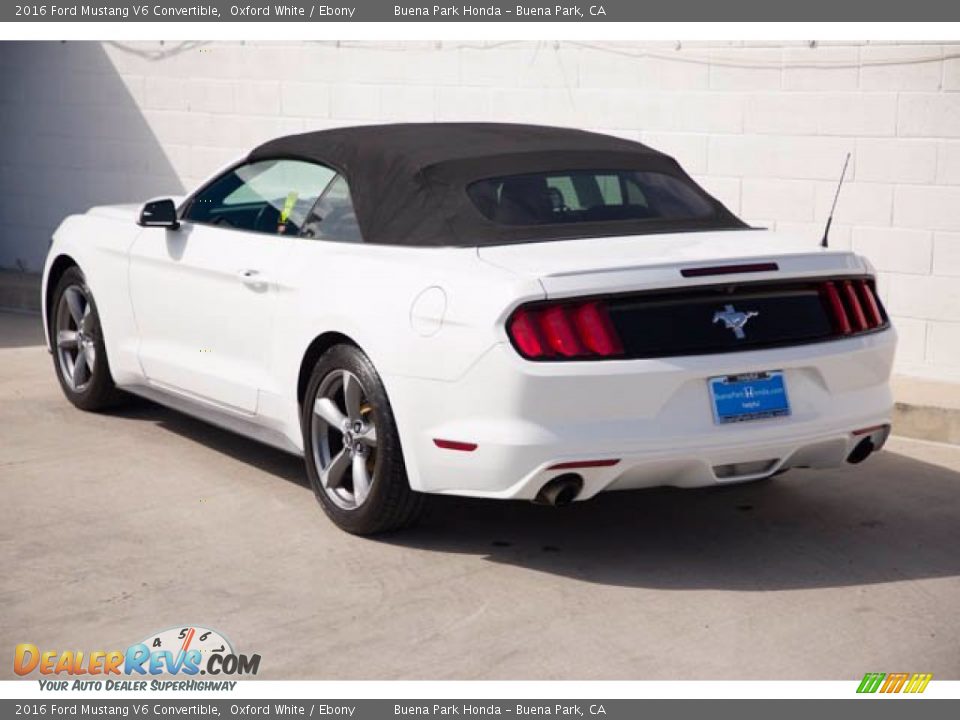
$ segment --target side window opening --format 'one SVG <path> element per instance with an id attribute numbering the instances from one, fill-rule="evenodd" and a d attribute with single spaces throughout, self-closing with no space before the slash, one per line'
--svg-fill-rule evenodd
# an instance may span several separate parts
<path id="1" fill-rule="evenodd" d="M 304 223 L 301 233 L 303 238 L 340 242 L 359 243 L 363 241 L 346 179 L 341 175 L 337 175 L 315 205 Z"/>
<path id="2" fill-rule="evenodd" d="M 267 234 L 294 236 L 299 234 L 309 212 L 336 174 L 331 168 L 303 161 L 278 159 L 254 162 L 236 167 L 212 182 L 195 196 L 183 219 L 188 221 Z"/>

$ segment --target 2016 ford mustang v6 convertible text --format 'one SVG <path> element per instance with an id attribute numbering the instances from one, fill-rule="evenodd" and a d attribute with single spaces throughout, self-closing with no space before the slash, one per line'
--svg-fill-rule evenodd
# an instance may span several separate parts
<path id="1" fill-rule="evenodd" d="M 892 402 L 888 382 L 896 336 L 876 293 L 872 268 L 862 256 L 791 241 L 748 227 L 695 183 L 673 159 L 636 142 L 570 129 L 504 124 L 400 124 L 328 130 L 275 139 L 213 176 L 186 199 L 156 199 L 141 206 L 97 207 L 66 219 L 56 232 L 44 273 L 44 318 L 59 380 L 69 400 L 87 411 L 106 407 L 121 388 L 303 456 L 315 494 L 334 523 L 353 533 L 373 533 L 406 525 L 415 519 L 425 492 L 562 503 L 607 491 L 661 485 L 691 487 L 762 479 L 794 467 L 824 468 L 862 460 L 887 440 Z"/>

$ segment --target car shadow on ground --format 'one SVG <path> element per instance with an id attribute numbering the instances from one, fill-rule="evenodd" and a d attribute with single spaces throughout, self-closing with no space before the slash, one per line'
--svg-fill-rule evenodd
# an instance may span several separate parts
<path id="1" fill-rule="evenodd" d="M 658 489 L 610 493 L 562 508 L 543 507 L 527 503 L 430 496 L 423 521 L 415 528 L 370 540 L 423 551 L 479 555 L 491 561 L 602 585 L 670 589 L 711 589 L 757 591 L 848 586 L 960 575 L 960 472 L 888 451 L 843 471 L 793 471 L 769 481 L 696 490 Z M 300 459 L 144 401 L 138 401 L 118 414 L 147 421 L 304 488 L 304 502 L 313 502 Z M 318 513 L 317 523 L 329 522 Z"/>
<path id="2" fill-rule="evenodd" d="M 256 468 L 266 473 L 309 489 L 309 484 L 305 474 L 302 459 L 194 418 L 139 397 L 127 395 L 122 405 L 109 411 L 110 415 L 127 419 L 151 422 L 158 427 Z"/>

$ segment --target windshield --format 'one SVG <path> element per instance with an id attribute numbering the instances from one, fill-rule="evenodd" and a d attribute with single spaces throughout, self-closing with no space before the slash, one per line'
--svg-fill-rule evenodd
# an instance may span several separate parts
<path id="1" fill-rule="evenodd" d="M 704 220 L 717 217 L 718 205 L 696 186 L 680 177 L 657 172 L 625 170 L 575 170 L 525 174 L 485 179 L 469 184 L 467 193 L 478 210 L 488 219 L 498 224 L 520 226 L 648 220 Z"/>

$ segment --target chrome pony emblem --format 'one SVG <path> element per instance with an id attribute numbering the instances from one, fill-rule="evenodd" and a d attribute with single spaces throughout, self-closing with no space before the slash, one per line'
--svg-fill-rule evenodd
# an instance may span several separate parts
<path id="1" fill-rule="evenodd" d="M 737 339 L 743 339 L 746 337 L 743 329 L 749 319 L 758 315 L 758 311 L 736 311 L 733 305 L 727 304 L 723 311 L 716 311 L 713 317 L 713 324 L 722 321 L 727 329 L 733 330 L 734 334 Z"/>

